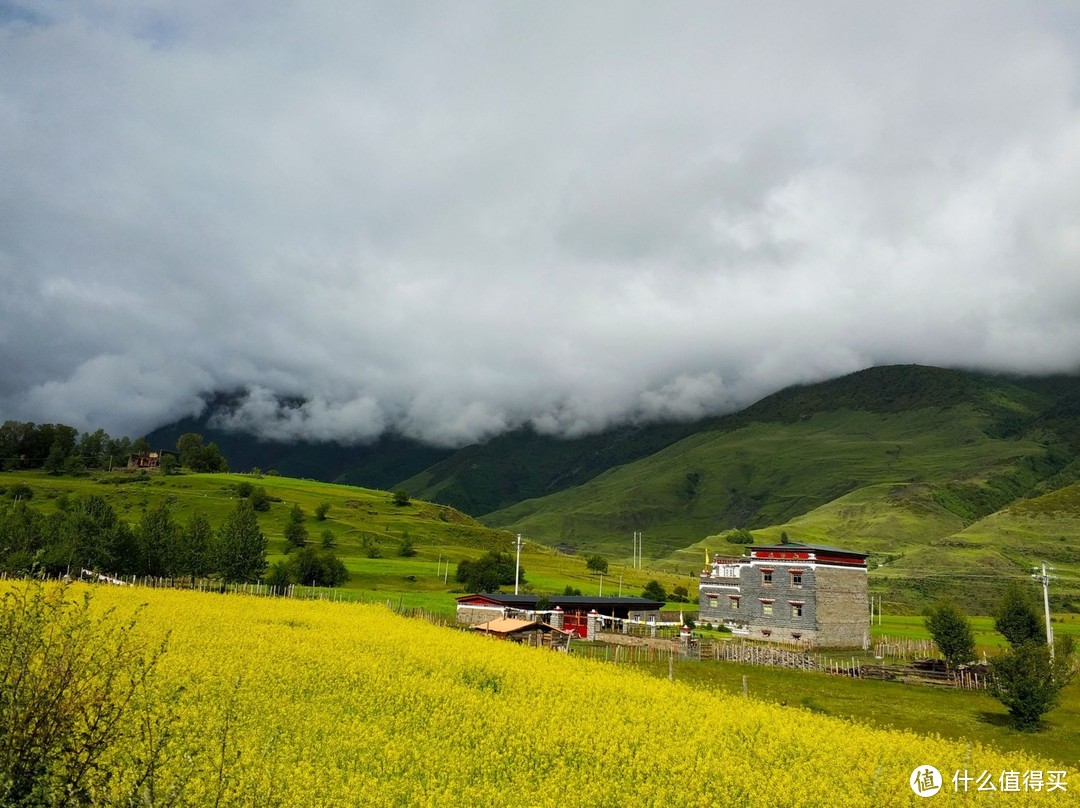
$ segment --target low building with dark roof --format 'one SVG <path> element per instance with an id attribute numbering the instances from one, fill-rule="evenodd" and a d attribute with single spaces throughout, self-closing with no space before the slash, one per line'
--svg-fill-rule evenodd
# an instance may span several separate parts
<path id="1" fill-rule="evenodd" d="M 536 610 L 541 596 L 486 593 L 457 597 L 457 620 L 462 623 L 476 625 L 502 617 L 547 618 L 547 622 L 568 632 L 573 632 L 582 637 L 587 636 L 589 616 L 593 615 L 595 621 L 603 618 L 643 622 L 656 619 L 663 604 L 658 601 L 637 597 L 607 597 L 550 595 L 546 597 L 548 607 L 543 611 Z"/>
<path id="2" fill-rule="evenodd" d="M 699 580 L 699 623 L 728 627 L 753 639 L 795 642 L 812 647 L 867 647 L 869 640 L 869 604 L 867 590 L 867 554 L 830 546 L 794 543 L 749 548 L 749 555 L 737 558 L 715 556 Z"/>

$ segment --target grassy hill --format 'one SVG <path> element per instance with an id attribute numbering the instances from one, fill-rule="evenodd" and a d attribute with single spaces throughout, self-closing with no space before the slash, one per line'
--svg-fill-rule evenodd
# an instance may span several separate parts
<path id="1" fill-rule="evenodd" d="M 988 419 L 966 405 L 949 409 L 934 408 L 902 413 L 839 412 L 816 414 L 794 424 L 756 423 L 731 431 L 714 431 L 697 434 L 642 460 L 611 470 L 579 487 L 540 499 L 527 501 L 484 517 L 484 523 L 533 536 L 543 541 L 600 549 L 618 556 L 630 554 L 630 532 L 643 529 L 647 557 L 661 558 L 700 539 L 733 527 L 762 527 L 784 523 L 873 483 L 924 483 L 934 487 L 936 498 L 947 502 L 955 482 L 1020 477 L 1031 467 L 1045 467 L 1043 477 L 1055 471 L 1042 446 L 1030 440 L 994 439 L 984 433 Z"/>
<path id="2" fill-rule="evenodd" d="M 221 524 L 236 505 L 238 484 L 244 482 L 264 487 L 275 500 L 267 513 L 258 513 L 259 524 L 269 541 L 269 562 L 284 559 L 284 530 L 293 504 L 301 506 L 311 541 L 317 545 L 324 530 L 329 530 L 352 579 L 345 585 L 346 595 L 368 599 L 402 598 L 405 604 L 450 613 L 460 586 L 453 580 L 457 561 L 477 557 L 491 549 L 513 553 L 515 538 L 512 533 L 487 527 L 450 507 L 414 500 L 404 506 L 396 505 L 390 492 L 277 476 L 222 474 L 145 475 L 123 471 L 75 477 L 54 476 L 41 472 L 13 472 L 0 474 L 0 508 L 10 507 L 16 486 L 28 485 L 32 491 L 31 506 L 47 513 L 63 507 L 78 497 L 101 495 L 123 520 L 136 525 L 145 511 L 166 500 L 178 521 L 185 522 L 193 511 L 202 510 L 214 526 Z M 670 589 L 677 583 L 692 583 L 669 573 L 627 569 L 614 564 L 604 582 L 586 570 L 584 559 L 529 541 L 522 550 L 521 563 L 526 572 L 525 591 L 560 593 L 568 585 L 589 594 L 596 594 L 602 584 L 605 595 L 618 593 L 621 580 L 625 594 L 638 594 L 650 578 L 657 577 Z M 397 553 L 405 538 L 413 544 L 416 556 L 400 557 Z M 316 520 L 313 512 L 322 502 L 331 505 L 325 521 Z M 369 547 L 377 548 L 381 557 L 369 557 Z"/>

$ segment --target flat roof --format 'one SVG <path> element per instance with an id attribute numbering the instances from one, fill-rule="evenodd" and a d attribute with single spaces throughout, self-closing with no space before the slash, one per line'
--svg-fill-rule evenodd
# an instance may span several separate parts
<path id="1" fill-rule="evenodd" d="M 865 558 L 868 554 L 853 550 L 817 544 L 806 544 L 795 542 L 790 543 L 765 546 L 747 546 L 751 552 L 763 550 L 776 551 L 807 550 L 815 552 L 830 553 L 857 556 Z"/>

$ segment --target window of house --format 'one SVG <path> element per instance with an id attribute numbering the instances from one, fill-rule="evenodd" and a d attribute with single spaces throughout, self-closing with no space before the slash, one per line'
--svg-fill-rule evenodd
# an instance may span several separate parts
<path id="1" fill-rule="evenodd" d="M 771 586 L 773 583 L 773 569 L 764 569 L 761 571 L 762 577 L 762 586 Z"/>
<path id="2" fill-rule="evenodd" d="M 791 583 L 792 587 L 802 587 L 802 570 L 798 571 L 793 571 L 791 574 Z"/>
<path id="3" fill-rule="evenodd" d="M 801 603 L 792 603 L 791 605 L 793 618 L 799 618 L 803 616 L 803 611 L 804 605 Z"/>
<path id="4" fill-rule="evenodd" d="M 738 610 L 740 607 L 740 599 L 737 597 L 730 597 L 731 610 Z"/>
<path id="5" fill-rule="evenodd" d="M 762 603 L 763 616 L 769 617 L 773 615 L 773 603 Z"/>

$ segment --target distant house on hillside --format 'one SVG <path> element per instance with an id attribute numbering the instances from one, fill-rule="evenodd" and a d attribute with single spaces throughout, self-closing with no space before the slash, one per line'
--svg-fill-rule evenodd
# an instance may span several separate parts
<path id="1" fill-rule="evenodd" d="M 728 627 L 753 639 L 793 641 L 821 647 L 867 647 L 869 640 L 869 615 L 866 554 L 827 546 L 792 543 L 763 547 L 752 547 L 748 556 L 736 557 L 715 556 L 699 580 L 699 623 Z"/>
<path id="2" fill-rule="evenodd" d="M 159 451 L 144 451 L 132 453 L 129 457 L 127 467 L 130 469 L 154 469 L 160 467 L 161 461 L 164 456 L 172 456 L 178 458 L 178 453 L 166 450 Z"/>
<path id="3" fill-rule="evenodd" d="M 551 595 L 547 597 L 548 609 L 537 611 L 538 595 L 518 595 L 493 593 L 468 595 L 457 598 L 457 620 L 468 625 L 476 625 L 501 618 L 523 618 L 527 620 L 543 618 L 555 628 L 574 633 L 581 637 L 587 637 L 591 620 L 595 631 L 603 621 L 629 620 L 643 623 L 651 619 L 656 621 L 663 603 L 649 599 L 634 597 L 603 597 Z"/>

